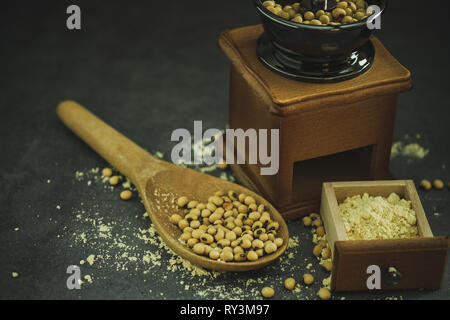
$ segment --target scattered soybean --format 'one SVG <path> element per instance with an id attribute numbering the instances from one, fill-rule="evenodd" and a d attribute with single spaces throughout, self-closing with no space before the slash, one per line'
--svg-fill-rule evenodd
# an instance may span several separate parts
<path id="1" fill-rule="evenodd" d="M 330 289 L 324 288 L 320 288 L 318 292 L 318 297 L 319 295 L 320 299 L 325 300 L 329 300 L 331 298 L 331 294 L 329 290 Z"/>
<path id="2" fill-rule="evenodd" d="M 271 298 L 273 297 L 275 292 L 273 288 L 269 287 L 264 287 L 263 289 L 262 287 L 261 293 L 264 298 Z"/>
<path id="3" fill-rule="evenodd" d="M 296 280 L 293 278 L 287 278 L 286 280 L 285 278 L 284 285 L 287 290 L 292 290 L 294 289 L 296 284 Z"/>
<path id="4" fill-rule="evenodd" d="M 128 200 L 132 198 L 132 192 L 129 190 L 125 190 L 120 193 L 120 198 L 123 200 Z"/>

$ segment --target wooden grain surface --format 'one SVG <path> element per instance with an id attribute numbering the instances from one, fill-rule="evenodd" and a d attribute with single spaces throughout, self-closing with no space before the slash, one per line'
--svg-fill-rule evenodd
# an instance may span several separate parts
<path id="1" fill-rule="evenodd" d="M 367 273 L 367 268 L 372 265 L 379 266 L 382 272 L 386 272 L 389 267 L 393 267 L 402 274 L 400 282 L 396 285 L 387 284 L 382 277 L 381 290 L 420 289 L 435 289 L 441 286 L 446 266 L 449 241 L 449 237 L 434 237 L 430 238 L 398 239 L 384 240 L 340 241 L 335 242 L 335 250 L 332 273 L 331 288 L 335 291 L 367 291 L 367 279 L 371 275 Z"/>

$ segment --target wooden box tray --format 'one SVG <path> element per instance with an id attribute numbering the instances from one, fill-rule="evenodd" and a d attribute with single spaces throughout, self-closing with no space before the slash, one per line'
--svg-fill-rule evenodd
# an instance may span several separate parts
<path id="1" fill-rule="evenodd" d="M 338 182 L 328 182 L 323 184 L 320 213 L 325 227 L 328 242 L 332 252 L 333 263 L 331 281 L 331 290 L 336 291 L 369 291 L 367 284 L 369 276 L 367 268 L 372 265 L 379 266 L 382 274 L 381 279 L 381 290 L 420 289 L 435 289 L 441 286 L 447 260 L 449 241 L 449 236 L 434 237 L 431 230 L 414 184 L 411 180 L 391 180 L 389 181 Z M 406 200 L 411 201 L 412 209 L 416 212 L 418 229 L 420 234 L 419 238 L 383 240 L 348 240 L 342 219 L 339 212 L 338 204 L 344 201 L 346 197 L 367 193 L 372 196 L 389 196 L 393 191 Z M 399 278 L 393 284 L 389 279 L 388 269 L 392 267 L 398 271 Z"/>

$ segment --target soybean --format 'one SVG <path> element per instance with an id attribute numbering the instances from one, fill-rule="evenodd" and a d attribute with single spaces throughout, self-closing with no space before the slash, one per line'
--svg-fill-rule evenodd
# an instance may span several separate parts
<path id="1" fill-rule="evenodd" d="M 275 6 L 275 1 L 264 1 L 263 4 L 264 7 L 271 6 Z"/>
<path id="2" fill-rule="evenodd" d="M 232 261 L 234 258 L 234 253 L 233 255 L 232 251 L 227 250 L 223 250 L 221 254 L 220 255 L 220 260 L 225 261 L 225 262 Z"/>
<path id="3" fill-rule="evenodd" d="M 180 240 L 181 240 L 185 242 L 186 242 L 192 237 L 191 233 L 183 232 L 184 233 L 180 236 Z"/>
<path id="4" fill-rule="evenodd" d="M 329 16 L 324 14 L 325 15 L 321 15 L 319 18 L 320 22 L 325 25 L 329 24 L 330 22 L 330 18 Z"/>
<path id="5" fill-rule="evenodd" d="M 177 224 L 178 224 L 181 219 L 182 221 L 182 217 L 181 216 L 177 214 L 173 214 L 170 219 L 172 223 Z"/>
<path id="6" fill-rule="evenodd" d="M 187 220 L 183 219 L 178 222 L 178 227 L 182 230 L 189 226 L 189 222 L 188 224 Z"/>
<path id="7" fill-rule="evenodd" d="M 431 182 L 428 180 L 424 180 L 426 179 L 422 180 L 420 183 L 420 186 L 425 190 L 430 190 L 432 186 Z"/>
<path id="8" fill-rule="evenodd" d="M 364 12 L 356 12 L 353 17 L 354 18 L 358 20 L 362 20 L 366 17 L 365 16 Z"/>
<path id="9" fill-rule="evenodd" d="M 258 260 L 258 256 L 256 252 L 254 250 L 250 250 L 247 254 L 247 259 L 251 261 L 254 261 Z"/>
<path id="10" fill-rule="evenodd" d="M 201 243 L 196 243 L 193 247 L 193 251 L 198 254 L 201 255 L 203 255 L 205 252 L 205 245 Z"/>
<path id="11" fill-rule="evenodd" d="M 118 184 L 120 180 L 120 177 L 118 176 L 113 176 L 109 179 L 109 183 L 114 186 Z"/>
<path id="12" fill-rule="evenodd" d="M 438 190 L 442 190 L 444 187 L 444 183 L 443 181 L 439 179 L 435 179 L 433 182 L 433 187 Z"/>
<path id="13" fill-rule="evenodd" d="M 317 219 L 313 221 L 312 224 L 314 227 L 318 227 L 322 226 L 322 222 L 321 219 Z"/>
<path id="14" fill-rule="evenodd" d="M 340 8 L 337 8 L 332 11 L 332 15 L 334 19 L 341 19 L 345 17 L 346 15 L 346 11 L 344 9 Z"/>
<path id="15" fill-rule="evenodd" d="M 250 240 L 248 239 L 242 239 L 242 243 L 241 244 L 242 248 L 246 249 L 250 248 L 252 244 Z"/>
<path id="16" fill-rule="evenodd" d="M 326 260 L 330 258 L 331 256 L 331 252 L 330 248 L 326 247 L 328 248 L 324 248 L 322 251 L 322 259 Z"/>
<path id="17" fill-rule="evenodd" d="M 317 228 L 316 231 L 317 236 L 322 237 L 325 235 L 325 231 L 323 227 L 321 226 Z"/>
<path id="18" fill-rule="evenodd" d="M 177 203 L 177 205 L 181 208 L 185 206 L 188 202 L 188 198 L 185 196 L 181 196 L 183 197 L 178 198 Z"/>
<path id="19" fill-rule="evenodd" d="M 329 272 L 333 271 L 332 270 L 332 262 L 329 260 L 323 260 L 321 264 L 324 269 Z"/>
<path id="20" fill-rule="evenodd" d="M 346 3 L 348 2 L 342 1 L 337 4 L 337 8 L 341 8 L 343 9 L 347 8 L 348 4 Z"/>
<path id="21" fill-rule="evenodd" d="M 266 244 L 264 248 L 266 253 L 270 254 L 271 253 L 275 252 L 277 250 L 277 246 L 274 243 L 270 242 Z"/>
<path id="22" fill-rule="evenodd" d="M 309 217 L 314 220 L 316 219 L 320 219 L 320 215 L 316 213 L 310 213 Z"/>
<path id="23" fill-rule="evenodd" d="M 282 246 L 283 244 L 283 239 L 281 238 L 276 238 L 274 241 L 274 243 L 278 248 Z"/>
<path id="24" fill-rule="evenodd" d="M 273 288 L 269 287 L 264 287 L 263 289 L 262 287 L 261 293 L 264 298 L 269 298 L 273 297 L 275 292 Z"/>
<path id="25" fill-rule="evenodd" d="M 244 261 L 246 260 L 246 256 L 245 253 L 235 253 L 234 256 L 234 261 Z"/>
<path id="26" fill-rule="evenodd" d="M 348 24 L 353 22 L 353 20 L 352 16 L 348 15 L 344 17 L 343 17 L 341 21 L 342 24 Z"/>
<path id="27" fill-rule="evenodd" d="M 194 247 L 194 245 L 198 243 L 198 239 L 192 238 L 190 239 L 188 239 L 187 244 L 189 247 Z"/>
<path id="28" fill-rule="evenodd" d="M 315 14 L 313 12 L 309 11 L 307 11 L 306 13 L 305 11 L 304 18 L 304 19 L 310 21 L 314 19 L 315 18 Z"/>
<path id="29" fill-rule="evenodd" d="M 311 285 L 314 281 L 314 277 L 310 274 L 304 274 L 303 276 L 303 280 L 304 284 L 309 285 Z"/>
<path id="30" fill-rule="evenodd" d="M 296 284 L 296 280 L 293 278 L 287 278 L 286 280 L 285 278 L 284 285 L 287 290 L 292 290 L 294 289 Z"/>
<path id="31" fill-rule="evenodd" d="M 215 260 L 219 259 L 220 255 L 220 252 L 217 250 L 213 250 L 209 252 L 209 257 L 214 260 Z"/>
<path id="32" fill-rule="evenodd" d="M 313 255 L 317 257 L 321 254 L 322 250 L 322 246 L 319 244 L 317 245 L 313 248 Z"/>
<path id="33" fill-rule="evenodd" d="M 244 203 L 247 205 L 255 204 L 255 202 L 256 202 L 254 198 L 250 196 L 248 196 L 244 199 Z"/>
<path id="34" fill-rule="evenodd" d="M 329 290 L 326 288 L 320 288 L 318 292 L 318 297 L 319 295 L 320 299 L 325 300 L 329 300 L 331 298 L 331 294 Z"/>
<path id="35" fill-rule="evenodd" d="M 312 219 L 309 217 L 307 216 L 302 219 L 304 226 L 311 226 L 312 222 Z"/>
<path id="36" fill-rule="evenodd" d="M 129 190 L 125 190 L 120 193 L 120 198 L 123 200 L 127 200 L 131 199 L 132 195 L 132 192 Z"/>
<path id="37" fill-rule="evenodd" d="M 213 236 L 207 233 L 205 233 L 200 236 L 200 240 L 204 243 L 209 244 L 213 242 L 214 240 Z"/>
<path id="38" fill-rule="evenodd" d="M 110 168 L 104 168 L 102 171 L 103 178 L 104 177 L 111 177 L 113 172 L 112 171 Z"/>
<path id="39" fill-rule="evenodd" d="M 198 202 L 196 201 L 190 201 L 189 203 L 188 201 L 187 208 L 191 209 L 194 208 L 198 205 Z"/>

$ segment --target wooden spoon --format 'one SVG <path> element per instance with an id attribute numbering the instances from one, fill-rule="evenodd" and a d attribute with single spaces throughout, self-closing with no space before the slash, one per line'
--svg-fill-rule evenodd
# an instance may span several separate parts
<path id="1" fill-rule="evenodd" d="M 60 119 L 77 135 L 113 166 L 132 181 L 137 188 L 150 218 L 163 240 L 173 251 L 194 264 L 209 269 L 224 271 L 244 271 L 257 269 L 265 266 L 275 261 L 286 250 L 289 238 L 287 226 L 284 220 L 277 210 L 265 199 L 253 192 L 239 185 L 225 181 L 221 179 L 157 159 L 74 101 L 64 101 L 57 106 L 57 113 Z M 217 261 L 196 254 L 187 246 L 179 241 L 180 229 L 171 223 L 169 219 L 172 214 L 182 212 L 177 208 L 176 201 L 180 196 L 186 196 L 190 199 L 206 203 L 209 197 L 217 190 L 227 191 L 232 190 L 238 193 L 243 193 L 253 196 L 258 203 L 263 204 L 268 208 L 273 220 L 279 223 L 278 237 L 283 238 L 283 244 L 276 252 L 262 257 L 256 261 L 234 262 L 225 262 Z"/>

